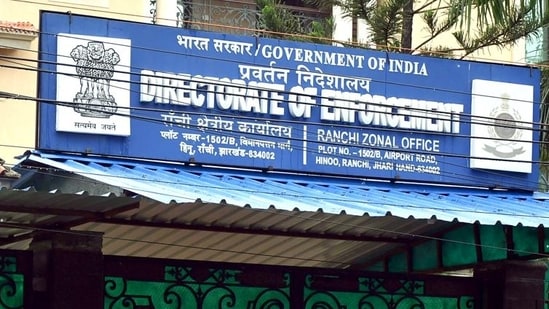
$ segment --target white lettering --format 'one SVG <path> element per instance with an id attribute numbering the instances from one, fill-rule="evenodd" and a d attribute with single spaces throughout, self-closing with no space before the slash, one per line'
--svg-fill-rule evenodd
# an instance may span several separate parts
<path id="1" fill-rule="evenodd" d="M 317 95 L 317 88 L 310 87 L 304 88 L 300 86 L 295 86 L 290 89 L 288 104 L 288 108 L 291 116 L 295 118 L 310 118 L 312 108 L 316 103 L 315 99 L 312 97 Z"/>
<path id="2" fill-rule="evenodd" d="M 311 118 L 313 113 L 312 108 L 317 105 L 318 88 L 296 85 L 287 92 L 283 83 L 276 84 L 264 82 L 214 77 L 192 76 L 188 74 L 177 74 L 142 70 L 140 80 L 140 100 L 144 103 L 167 104 L 212 109 L 279 116 L 284 116 L 287 110 L 292 118 Z M 319 103 L 319 115 L 321 121 L 336 122 L 366 126 L 375 126 L 422 131 L 460 134 L 460 117 L 464 110 L 463 104 L 441 102 L 375 95 L 321 88 Z M 369 58 L 369 62 L 381 65 L 383 58 Z M 276 53 L 297 53 L 294 49 L 286 51 L 280 46 Z"/>
<path id="3" fill-rule="evenodd" d="M 261 46 L 261 50 L 260 53 L 264 58 L 277 60 L 284 59 L 288 61 L 291 61 L 307 63 L 329 65 L 343 67 L 364 68 L 365 55 L 360 55 L 316 50 L 312 50 L 300 48 L 275 46 L 266 44 Z"/>

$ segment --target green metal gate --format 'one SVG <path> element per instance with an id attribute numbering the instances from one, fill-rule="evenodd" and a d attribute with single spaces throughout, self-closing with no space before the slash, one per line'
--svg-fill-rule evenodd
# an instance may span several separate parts
<path id="1" fill-rule="evenodd" d="M 280 308 L 335 309 L 353 308 L 374 309 L 409 309 L 430 308 L 443 309 L 474 308 L 478 290 L 472 278 L 441 276 L 414 276 L 403 274 L 397 275 L 348 271 L 332 271 L 317 269 L 235 264 L 207 263 L 117 257 L 107 256 L 105 260 L 105 308 L 113 309 L 130 308 L 230 308 L 252 309 L 261 308 L 276 309 Z"/>

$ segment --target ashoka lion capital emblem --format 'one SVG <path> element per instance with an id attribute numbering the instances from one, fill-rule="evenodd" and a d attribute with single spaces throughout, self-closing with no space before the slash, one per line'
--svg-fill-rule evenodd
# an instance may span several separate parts
<path id="1" fill-rule="evenodd" d="M 71 52 L 71 57 L 76 63 L 76 72 L 80 80 L 80 88 L 73 101 L 76 105 L 73 109 L 85 117 L 104 118 L 108 118 L 117 111 L 117 104 L 114 97 L 110 94 L 110 83 L 114 73 L 114 66 L 120 62 L 120 56 L 113 48 L 105 49 L 104 42 L 92 41 L 87 43 L 87 46 L 81 45 L 76 46 Z"/>

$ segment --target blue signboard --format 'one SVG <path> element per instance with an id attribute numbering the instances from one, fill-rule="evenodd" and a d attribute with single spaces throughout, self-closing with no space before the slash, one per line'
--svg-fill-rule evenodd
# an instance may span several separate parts
<path id="1" fill-rule="evenodd" d="M 535 191 L 538 178 L 538 121 L 540 72 L 533 68 L 425 57 L 353 48 L 209 32 L 57 13 L 43 13 L 41 21 L 40 52 L 40 116 L 39 145 L 40 149 L 270 170 L 339 175 L 368 178 L 519 188 Z"/>

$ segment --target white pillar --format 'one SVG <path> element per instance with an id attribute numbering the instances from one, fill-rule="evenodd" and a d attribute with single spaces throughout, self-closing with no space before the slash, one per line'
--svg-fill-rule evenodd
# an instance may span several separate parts
<path id="1" fill-rule="evenodd" d="M 150 0 L 141 0 L 141 1 L 143 4 L 143 20 L 140 22 L 147 23 L 153 23 L 153 13 L 151 10 L 153 7 L 150 2 Z"/>
<path id="2" fill-rule="evenodd" d="M 336 5 L 332 6 L 332 15 L 335 21 L 335 28 L 332 35 L 332 39 L 342 42 L 352 42 L 352 18 L 345 16 L 342 8 Z"/>
<path id="3" fill-rule="evenodd" d="M 177 26 L 177 0 L 156 0 L 156 24 L 161 25 L 173 26 Z"/>
<path id="4" fill-rule="evenodd" d="M 372 48 L 376 48 L 375 44 L 372 44 L 369 39 L 371 34 L 370 27 L 366 23 L 364 19 L 357 19 L 357 42 L 352 42 L 353 36 L 353 21 L 351 17 L 347 16 L 342 8 L 334 5 L 332 9 L 332 15 L 335 21 L 335 28 L 332 37 L 335 41 L 353 43 L 368 44 L 368 47 Z"/>

